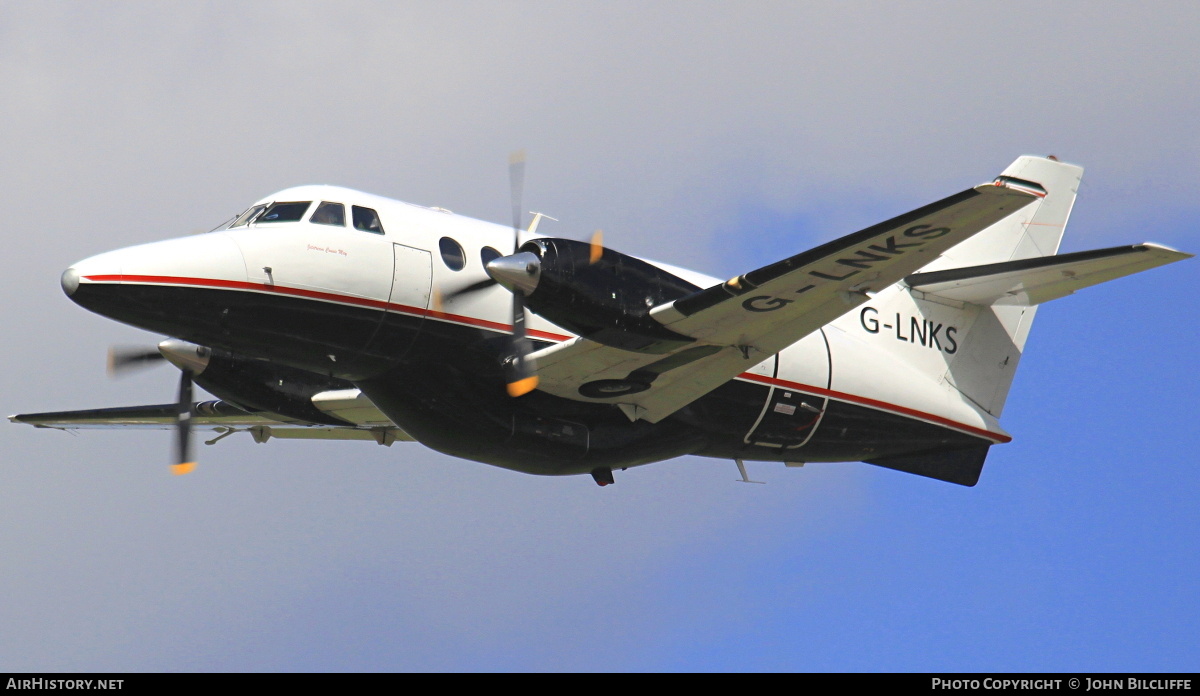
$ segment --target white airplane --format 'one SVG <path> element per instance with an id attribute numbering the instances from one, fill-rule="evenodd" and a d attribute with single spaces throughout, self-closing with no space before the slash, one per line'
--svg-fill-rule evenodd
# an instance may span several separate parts
<path id="1" fill-rule="evenodd" d="M 1012 440 L 998 422 L 1038 305 L 1076 290 L 1192 256 L 1151 243 L 1057 255 L 1083 170 L 1050 157 L 1023 156 L 992 181 L 726 281 L 632 257 L 594 243 L 536 235 L 540 214 L 522 231 L 517 203 L 511 228 L 330 185 L 293 187 L 268 196 L 213 232 L 117 250 L 80 261 L 63 272 L 62 288 L 73 301 L 93 312 L 170 337 L 154 351 L 116 354 L 116 368 L 163 357 L 183 371 L 177 404 L 18 415 L 12 421 L 59 429 L 110 427 L 174 428 L 178 433 L 177 474 L 194 468 L 188 437 L 193 427 L 216 431 L 219 439 L 245 431 L 259 443 L 274 437 L 416 442 L 447 454 L 536 475 L 590 474 L 601 486 L 613 482 L 613 471 L 690 454 L 735 460 L 746 482 L 745 460 L 788 463 L 858 461 L 969 486 L 976 484 L 990 446 Z M 220 399 L 192 403 L 192 379 Z M 517 202 L 523 164 L 511 165 Z"/>

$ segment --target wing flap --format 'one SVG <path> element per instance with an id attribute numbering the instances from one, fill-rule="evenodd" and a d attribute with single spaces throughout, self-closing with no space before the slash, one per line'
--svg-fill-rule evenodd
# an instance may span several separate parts
<path id="1" fill-rule="evenodd" d="M 1145 243 L 1137 245 L 1118 247 L 931 272 L 913 274 L 905 279 L 913 290 L 944 299 L 980 305 L 1008 305 L 1031 306 L 1069 295 L 1078 290 L 1193 256 L 1158 244 Z"/>

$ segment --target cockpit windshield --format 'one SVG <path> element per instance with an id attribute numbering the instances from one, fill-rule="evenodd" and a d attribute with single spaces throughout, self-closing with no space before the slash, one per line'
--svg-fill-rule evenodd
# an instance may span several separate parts
<path id="1" fill-rule="evenodd" d="M 252 207 L 237 217 L 229 227 L 234 228 L 246 225 L 253 221 L 255 217 L 264 211 L 266 207 L 265 205 L 257 205 Z"/>
<path id="2" fill-rule="evenodd" d="M 281 202 L 272 204 L 256 221 L 256 224 L 283 222 L 292 222 L 299 221 L 304 215 L 311 204 L 311 200 L 302 202 Z"/>
<path id="3" fill-rule="evenodd" d="M 375 210 L 359 206 L 352 206 L 353 225 L 356 229 L 377 234 L 385 234 L 378 216 Z"/>
<path id="4" fill-rule="evenodd" d="M 272 223 L 296 222 L 302 220 L 313 205 L 313 201 L 293 201 L 289 202 L 271 202 L 253 206 L 219 229 L 228 229 Z M 334 226 L 347 226 L 346 206 L 339 202 L 321 201 L 309 219 L 309 223 Z M 384 231 L 377 212 L 373 209 L 352 205 L 350 213 L 354 229 L 382 235 Z"/>
<path id="5" fill-rule="evenodd" d="M 343 203 L 331 202 L 322 202 L 317 208 L 310 219 L 310 223 L 319 224 L 341 226 L 345 226 L 345 209 Z"/>

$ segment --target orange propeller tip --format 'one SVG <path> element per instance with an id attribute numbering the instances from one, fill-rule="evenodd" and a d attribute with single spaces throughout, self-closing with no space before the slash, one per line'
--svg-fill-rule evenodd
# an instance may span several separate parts
<path id="1" fill-rule="evenodd" d="M 198 463 L 195 462 L 187 462 L 183 463 L 175 464 L 171 467 L 173 475 L 184 475 L 193 471 Z"/>
<path id="2" fill-rule="evenodd" d="M 512 397 L 518 397 L 533 391 L 538 385 L 538 378 L 536 375 L 507 384 L 507 392 Z"/>
<path id="3" fill-rule="evenodd" d="M 603 235 L 602 230 L 596 230 L 593 234 L 590 242 L 589 263 L 593 264 L 600 260 L 603 254 Z"/>

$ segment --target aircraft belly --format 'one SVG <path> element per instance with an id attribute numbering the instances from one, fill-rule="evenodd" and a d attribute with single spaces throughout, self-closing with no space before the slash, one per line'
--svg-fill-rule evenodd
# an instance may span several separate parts
<path id="1" fill-rule="evenodd" d="M 93 311 L 140 328 L 246 356 L 272 360 L 303 369 L 349 379 L 386 370 L 396 359 L 359 355 L 375 336 L 384 312 L 383 306 L 363 306 L 349 298 L 339 302 L 250 288 L 199 287 L 187 285 L 82 283 L 72 299 Z M 421 318 L 407 316 L 389 326 L 391 340 L 400 342 L 405 334 L 409 341 L 419 331 Z"/>
<path id="2" fill-rule="evenodd" d="M 810 414 L 811 432 L 800 445 L 787 447 L 770 440 L 746 443 L 740 433 L 731 432 L 744 423 L 745 414 L 757 415 L 769 390 L 769 386 L 736 381 L 724 386 L 693 404 L 692 409 L 703 409 L 704 423 L 710 436 L 709 445 L 695 454 L 715 458 L 787 462 L 836 462 L 859 461 L 913 452 L 992 444 L 989 440 L 897 413 L 821 396 L 818 389 L 806 390 L 801 386 L 791 388 L 795 399 L 824 404 L 821 414 Z M 777 398 L 781 390 L 777 388 L 773 393 Z M 728 423 L 739 423 L 734 428 Z"/>
<path id="3" fill-rule="evenodd" d="M 653 424 L 643 421 L 632 423 L 613 407 L 582 404 L 583 408 L 573 409 L 559 398 L 534 392 L 521 398 L 520 403 L 505 394 L 502 383 L 486 385 L 450 365 L 423 364 L 400 367 L 385 377 L 355 382 L 380 410 L 418 442 L 445 454 L 533 474 L 560 475 L 586 473 L 600 467 L 623 468 L 659 461 L 694 452 L 706 446 L 707 436 L 700 430 L 680 422 Z"/>
<path id="4" fill-rule="evenodd" d="M 388 418 L 416 440 L 431 448 L 458 457 L 534 474 L 557 475 L 586 473 L 598 467 L 621 468 L 659 461 L 693 452 L 707 445 L 708 434 L 683 421 L 657 424 L 630 421 L 616 406 L 573 401 L 536 391 L 516 399 L 507 395 L 501 361 L 509 343 L 507 332 L 488 327 L 429 317 L 405 357 L 384 375 L 354 382 Z"/>
<path id="5" fill-rule="evenodd" d="M 821 426 L 810 441 L 794 456 L 780 458 L 784 461 L 819 462 L 858 461 L 924 451 L 988 445 L 991 441 L 946 427 L 920 421 L 909 417 L 831 399 L 822 417 Z"/>
<path id="6" fill-rule="evenodd" d="M 394 423 L 424 445 L 451 455 L 529 473 L 550 475 L 585 473 L 597 467 L 625 468 L 688 454 L 767 461 L 857 461 L 933 448 L 979 445 L 984 439 L 899 412 L 867 407 L 832 396 L 824 339 L 817 335 L 809 346 L 785 356 L 777 378 L 758 372 L 728 383 L 659 423 L 631 422 L 615 406 L 568 400 L 538 391 L 514 400 L 505 393 L 500 358 L 508 343 L 506 332 L 428 318 L 404 360 L 385 375 L 355 383 Z M 777 403 L 806 402 L 820 413 L 799 407 L 786 418 L 794 433 L 781 426 L 771 431 L 777 438 L 746 442 L 747 433 L 760 427 L 763 405 Z M 786 436 L 789 447 L 779 447 L 777 439 Z M 771 410 L 774 415 L 785 419 L 784 412 Z"/>

